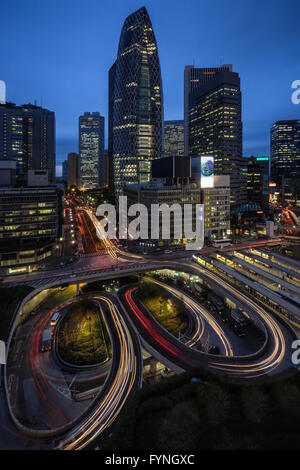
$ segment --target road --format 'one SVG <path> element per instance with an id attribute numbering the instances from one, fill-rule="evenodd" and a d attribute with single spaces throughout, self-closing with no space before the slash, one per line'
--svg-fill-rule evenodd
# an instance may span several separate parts
<path id="1" fill-rule="evenodd" d="M 231 358 L 217 356 L 207 355 L 186 346 L 165 330 L 161 326 L 145 309 L 136 296 L 136 287 L 129 287 L 120 290 L 120 295 L 125 306 L 129 316 L 134 323 L 140 335 L 162 356 L 185 370 L 195 367 L 205 367 L 216 373 L 226 374 L 228 376 L 237 376 L 247 378 L 252 378 L 264 375 L 268 375 L 275 372 L 280 372 L 291 366 L 290 360 L 291 354 L 290 346 L 294 338 L 289 331 L 279 324 L 264 310 L 249 299 L 247 299 L 248 305 L 250 306 L 264 318 L 269 331 L 269 338 L 267 348 L 264 354 L 257 359 L 241 357 L 242 358 L 235 357 Z M 231 290 L 233 295 L 244 295 Z M 230 291 L 231 286 L 227 287 Z"/>
<path id="2" fill-rule="evenodd" d="M 120 302 L 115 296 L 107 294 L 93 294 L 90 298 L 102 307 L 111 336 L 113 348 L 113 357 L 110 369 L 102 388 L 84 417 L 68 431 L 63 431 L 59 440 L 48 439 L 34 439 L 18 432 L 10 420 L 4 400 L 3 389 L 1 389 L 0 422 L 0 441 L 5 442 L 4 448 L 43 448 L 80 449 L 95 445 L 102 433 L 108 430 L 121 411 L 131 392 L 141 384 L 143 367 L 139 339 L 139 335 L 158 351 L 161 356 L 186 370 L 199 366 L 207 368 L 213 372 L 235 377 L 251 378 L 280 372 L 290 367 L 290 346 L 294 338 L 288 328 L 277 322 L 269 313 L 250 298 L 213 273 L 202 268 L 193 262 L 182 259 L 180 263 L 180 270 L 190 273 L 196 273 L 221 287 L 229 294 L 255 312 L 266 326 L 269 338 L 266 350 L 262 356 L 254 360 L 234 357 L 235 353 L 225 331 L 207 310 L 197 302 L 186 295 L 184 301 L 195 317 L 195 330 L 191 339 L 190 345 L 203 335 L 204 321 L 221 343 L 223 355 L 217 356 L 204 354 L 182 343 L 163 329 L 143 307 L 135 296 L 135 287 L 120 289 L 120 298 L 126 309 L 126 315 Z M 40 288 L 52 280 L 58 284 L 76 282 L 76 276 L 83 276 L 108 270 L 114 278 L 114 273 L 111 269 L 120 265 L 136 267 L 136 272 L 141 267 L 155 265 L 158 261 L 171 269 L 178 269 L 179 262 L 174 260 L 174 254 L 153 259 L 121 251 L 116 242 L 106 239 L 104 243 L 107 254 L 94 255 L 93 251 L 95 247 L 91 246 L 91 252 L 79 260 L 75 266 L 65 266 L 58 270 L 18 276 L 16 283 L 29 284 L 36 288 Z M 40 358 L 39 347 L 42 332 L 50 316 L 49 312 L 36 322 L 25 338 L 28 345 L 24 359 L 27 373 L 31 377 L 27 385 L 34 388 L 33 401 L 39 411 L 41 406 L 49 418 L 55 425 L 66 426 L 71 418 L 58 404 L 43 367 L 48 367 L 48 374 L 54 364 Z M 99 225 L 98 221 L 90 210 L 86 212 L 96 231 Z M 175 288 L 168 286 L 169 293 L 176 296 L 183 296 Z M 254 244 L 242 245 L 240 248 L 262 245 L 267 242 L 258 242 Z M 177 256 L 185 258 L 192 256 L 192 252 L 185 252 Z M 5 279 L 3 285 L 14 285 L 15 280 Z M 135 325 L 133 329 L 127 315 Z M 14 375 L 23 377 L 20 371 Z M 232 249 L 240 249 L 236 244 Z M 46 425 L 46 430 L 50 425 L 50 420 Z"/>
<path id="3" fill-rule="evenodd" d="M 20 432 L 11 422 L 5 402 L 2 403 L 0 408 L 2 428 L 3 433 L 0 426 L 0 443 L 2 439 L 2 449 L 13 448 L 39 448 L 79 449 L 93 444 L 94 439 L 111 426 L 126 402 L 129 395 L 133 390 L 141 385 L 143 364 L 139 340 L 134 334 L 132 328 L 124 318 L 122 308 L 117 298 L 111 294 L 95 295 L 87 297 L 101 305 L 111 337 L 113 352 L 113 357 L 109 373 L 99 393 L 89 405 L 90 409 L 77 425 L 71 426 L 71 430 L 59 432 L 61 436 L 59 440 L 47 437 L 47 431 L 43 430 L 44 438 L 38 439 L 32 438 L 25 432 Z M 33 331 L 32 341 L 29 342 L 30 354 L 26 355 L 27 367 L 27 373 L 32 376 L 31 386 L 34 409 L 37 404 L 37 415 L 43 406 L 43 415 L 51 416 L 56 425 L 65 426 L 69 421 L 62 411 L 61 400 L 53 395 L 54 391 L 49 385 L 48 379 L 41 368 L 39 348 L 38 348 L 41 329 L 41 323 L 49 320 L 48 315 L 38 319 Z"/>

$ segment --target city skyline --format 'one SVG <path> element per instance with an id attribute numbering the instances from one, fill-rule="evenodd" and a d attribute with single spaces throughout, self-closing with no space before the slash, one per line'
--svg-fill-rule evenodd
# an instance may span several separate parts
<path id="1" fill-rule="evenodd" d="M 244 156 L 270 153 L 270 127 L 277 120 L 299 118 L 299 108 L 291 103 L 291 82 L 299 77 L 300 67 L 295 59 L 297 55 L 296 27 L 298 4 L 288 10 L 280 0 L 271 4 L 251 2 L 246 9 L 233 0 L 231 9 L 227 10 L 218 0 L 209 5 L 200 5 L 194 1 L 190 1 L 190 8 L 186 9 L 180 3 L 176 3 L 176 8 L 170 9 L 170 2 L 166 0 L 162 8 L 157 1 L 143 2 L 130 1 L 127 5 L 116 1 L 113 7 L 107 5 L 95 6 L 89 11 L 81 10 L 78 2 L 72 2 L 72 12 L 68 1 L 55 10 L 51 5 L 59 5 L 55 2 L 36 7 L 33 2 L 27 2 L 26 7 L 17 1 L 13 6 L 5 5 L 2 12 L 4 21 L 2 32 L 5 36 L 7 45 L 2 57 L 3 69 L 0 77 L 7 84 L 7 100 L 20 104 L 36 101 L 56 113 L 57 154 L 57 164 L 59 168 L 69 152 L 78 151 L 77 121 L 79 115 L 86 111 L 99 111 L 107 120 L 108 106 L 108 71 L 116 54 L 120 29 L 125 16 L 144 5 L 149 12 L 157 38 L 160 55 L 166 120 L 183 119 L 183 74 L 185 65 L 194 63 L 196 67 L 217 66 L 221 63 L 231 63 L 240 76 L 243 99 Z M 40 59 L 33 76 L 23 64 L 22 52 L 24 47 L 31 47 L 32 61 Z M 33 42 L 34 37 L 44 30 L 42 46 Z M 19 73 L 14 75 L 15 62 L 9 60 L 18 53 Z M 20 35 L 24 34 L 26 24 L 27 41 L 20 44 Z M 12 20 L 19 27 L 19 31 L 11 33 Z M 55 37 L 46 34 L 55 26 Z M 68 25 L 66 31 L 64 19 L 68 12 Z M 219 13 L 216 18 L 212 11 L 217 8 Z M 58 67 L 60 71 L 59 77 L 54 72 Z M 31 21 L 35 28 L 27 28 Z M 107 149 L 107 124 L 105 145 Z M 239 38 L 239 42 L 235 41 L 235 33 Z M 228 34 L 233 29 L 234 34 Z"/>

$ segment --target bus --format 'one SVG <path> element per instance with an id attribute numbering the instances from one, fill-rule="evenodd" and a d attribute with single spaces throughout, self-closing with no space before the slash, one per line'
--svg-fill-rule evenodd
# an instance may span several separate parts
<path id="1" fill-rule="evenodd" d="M 232 240 L 230 239 L 221 239 L 219 240 L 213 240 L 212 245 L 216 248 L 223 248 L 231 245 L 232 244 Z"/>

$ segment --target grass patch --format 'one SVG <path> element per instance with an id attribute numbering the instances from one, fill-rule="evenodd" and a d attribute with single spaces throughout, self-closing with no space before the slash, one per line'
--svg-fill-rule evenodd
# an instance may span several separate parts
<path id="1" fill-rule="evenodd" d="M 16 310 L 21 301 L 34 289 L 28 286 L 16 286 L 14 287 L 6 287 L 0 289 L 1 314 L 0 315 L 0 339 L 5 341 L 8 339 L 10 328 L 12 324 Z"/>
<path id="2" fill-rule="evenodd" d="M 161 287 L 145 280 L 138 289 L 138 296 L 141 301 L 159 323 L 172 334 L 176 336 L 179 332 L 183 333 L 188 328 L 188 316 L 183 302 L 171 296 Z"/>
<path id="3" fill-rule="evenodd" d="M 101 313 L 96 305 L 89 301 L 82 301 L 71 306 L 63 319 L 58 332 L 58 352 L 64 361 L 76 365 L 92 365 L 100 363 L 106 360 L 112 354 L 109 336 Z"/>

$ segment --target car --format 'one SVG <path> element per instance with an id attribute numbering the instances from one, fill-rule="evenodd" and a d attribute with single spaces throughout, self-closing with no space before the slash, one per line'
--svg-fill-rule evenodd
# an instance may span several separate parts
<path id="1" fill-rule="evenodd" d="M 168 254 L 172 253 L 172 250 L 164 250 L 165 255 L 166 254 Z"/>

